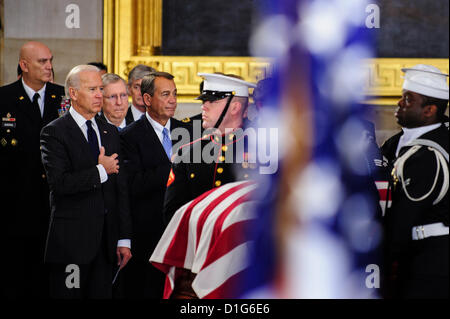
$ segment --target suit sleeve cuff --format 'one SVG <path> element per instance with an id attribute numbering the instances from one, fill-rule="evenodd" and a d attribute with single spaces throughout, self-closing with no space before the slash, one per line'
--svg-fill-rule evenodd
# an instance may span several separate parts
<path id="1" fill-rule="evenodd" d="M 102 184 L 103 183 L 107 181 L 108 180 L 108 176 L 105 169 L 102 164 L 100 164 L 96 165 L 97 168 L 100 176 L 100 180 Z"/>
<path id="2" fill-rule="evenodd" d="M 118 247 L 125 247 L 131 249 L 131 240 L 129 239 L 122 239 L 118 241 L 117 246 Z"/>

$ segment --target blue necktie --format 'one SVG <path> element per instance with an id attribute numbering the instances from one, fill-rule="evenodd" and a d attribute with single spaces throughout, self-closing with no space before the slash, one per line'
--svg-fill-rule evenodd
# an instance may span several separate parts
<path id="1" fill-rule="evenodd" d="M 99 154 L 99 146 L 98 142 L 97 135 L 94 129 L 93 129 L 91 120 L 87 120 L 86 123 L 88 129 L 87 130 L 88 141 L 91 151 L 91 152 L 95 159 L 97 161 Z"/>
<path id="2" fill-rule="evenodd" d="M 163 144 L 162 142 L 165 151 L 169 159 L 170 160 L 171 160 L 172 152 L 172 144 L 171 140 L 169 136 L 169 132 L 167 128 L 164 128 L 163 131 Z"/>

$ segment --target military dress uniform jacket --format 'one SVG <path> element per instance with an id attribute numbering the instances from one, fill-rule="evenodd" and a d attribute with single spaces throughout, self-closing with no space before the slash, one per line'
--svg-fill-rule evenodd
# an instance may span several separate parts
<path id="1" fill-rule="evenodd" d="M 7 236 L 41 236 L 48 226 L 49 206 L 49 195 L 46 177 L 41 161 L 39 139 L 41 128 L 58 117 L 58 111 L 64 91 L 62 86 L 50 83 L 46 84 L 43 118 L 41 118 L 39 111 L 31 102 L 23 87 L 22 79 L 13 83 L 0 88 L 0 116 L 2 120 L 0 131 L 0 171 L 2 190 L 0 194 L 2 205 L 2 217 L 6 222 Z"/>
<path id="2" fill-rule="evenodd" d="M 448 166 L 440 169 L 435 190 L 426 198 L 419 201 L 412 201 L 406 195 L 400 182 L 391 181 L 392 203 L 391 207 L 387 210 L 385 220 L 385 230 L 387 253 L 387 263 L 399 265 L 397 275 L 399 279 L 392 295 L 400 297 L 437 297 L 448 296 L 449 283 L 448 279 L 449 263 L 449 236 L 445 235 L 425 238 L 421 240 L 413 240 L 412 235 L 413 227 L 437 223 L 442 223 L 449 227 L 449 202 L 448 191 L 439 203 L 433 206 L 433 201 L 437 198 L 443 184 L 443 168 L 448 170 Z M 437 160 L 433 152 L 426 147 L 422 147 L 407 160 L 404 167 L 404 179 L 408 193 L 415 199 L 427 194 L 432 187 L 437 171 Z M 437 143 L 448 152 L 449 148 L 449 130 L 442 125 L 438 128 L 422 135 L 419 139 L 427 139 Z M 399 133 L 386 141 L 382 148 L 383 154 L 392 166 L 396 159 L 395 154 L 402 133 Z M 403 155 L 410 147 L 401 147 L 399 156 Z"/>
<path id="3" fill-rule="evenodd" d="M 257 171 L 257 165 L 254 160 L 249 160 L 248 146 L 246 136 L 242 134 L 236 133 L 226 134 L 221 136 L 213 135 L 204 135 L 203 138 L 197 140 L 180 148 L 176 156 L 173 160 L 172 169 L 169 176 L 168 185 L 165 196 L 164 211 L 165 222 L 168 223 L 176 211 L 178 209 L 187 202 L 212 189 L 228 183 L 252 178 Z"/>

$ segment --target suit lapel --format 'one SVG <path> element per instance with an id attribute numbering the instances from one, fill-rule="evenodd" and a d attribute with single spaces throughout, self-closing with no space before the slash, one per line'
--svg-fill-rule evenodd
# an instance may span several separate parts
<path id="1" fill-rule="evenodd" d="M 100 119 L 101 119 L 101 120 L 106 122 L 106 119 L 104 114 L 102 110 L 99 115 L 96 116 L 96 120 L 97 118 Z"/>
<path id="2" fill-rule="evenodd" d="M 107 151 L 111 149 L 111 142 L 110 138 L 111 134 L 109 131 L 109 127 L 104 124 L 106 123 L 102 121 L 104 120 L 98 119 L 100 120 L 96 120 L 97 125 L 99 129 L 101 142 L 101 146 L 105 147 L 105 151 Z M 108 153 L 104 152 L 106 153 L 104 154 L 110 154 Z"/>
<path id="3" fill-rule="evenodd" d="M 186 126 L 182 125 L 182 122 L 174 119 L 175 118 L 171 118 L 171 132 L 177 128 L 181 127 L 182 128 L 186 128 L 184 127 Z M 180 141 L 181 140 L 181 136 L 179 139 L 173 139 L 173 135 L 171 133 L 171 137 L 172 145 L 174 145 Z"/>
<path id="4" fill-rule="evenodd" d="M 148 139 L 150 143 L 148 144 L 157 145 L 158 145 L 157 149 L 155 149 L 155 150 L 160 157 L 163 158 L 168 161 L 168 158 L 165 151 L 163 146 L 156 133 L 153 127 L 145 115 L 140 119 L 142 119 L 145 132 L 145 139 Z M 158 149 L 159 151 L 156 150 Z"/>
<path id="5" fill-rule="evenodd" d="M 75 147 L 80 147 L 80 154 L 90 154 L 82 157 L 96 164 L 96 163 L 91 155 L 91 150 L 87 141 L 81 129 L 70 114 L 68 111 L 63 117 L 66 122 L 67 128 L 68 128 L 67 132 L 69 135 L 71 143 Z"/>
<path id="6" fill-rule="evenodd" d="M 135 121 L 135 118 L 134 120 L 131 107 L 131 105 L 128 109 L 125 119 L 126 121 L 126 125 L 128 125 Z"/>

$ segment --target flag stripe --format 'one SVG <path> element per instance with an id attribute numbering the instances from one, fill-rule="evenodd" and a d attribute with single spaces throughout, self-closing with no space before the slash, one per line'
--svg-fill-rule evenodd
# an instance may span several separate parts
<path id="1" fill-rule="evenodd" d="M 225 199 L 232 198 L 230 197 L 236 196 L 235 193 L 236 192 L 248 186 L 247 184 L 242 184 L 237 186 L 230 189 L 212 201 L 208 206 L 202 213 L 197 223 L 197 246 L 199 242 L 201 234 L 202 234 L 202 230 L 208 217 L 214 211 L 212 210 L 219 211 L 220 211 L 223 205 Z"/>
<path id="2" fill-rule="evenodd" d="M 230 251 L 225 255 L 218 259 L 200 272 L 194 280 L 192 286 L 194 290 L 201 299 L 208 294 L 222 286 L 230 277 L 245 269 L 247 265 L 245 257 L 247 256 L 249 248 L 249 243 L 247 242 L 242 244 Z"/>
<path id="3" fill-rule="evenodd" d="M 197 236 L 201 231 L 201 236 L 198 241 L 195 260 L 192 266 L 192 270 L 194 273 L 198 273 L 202 267 L 205 261 L 207 256 L 210 252 L 211 242 L 215 227 L 221 227 L 221 224 L 217 226 L 216 222 L 219 217 L 225 214 L 226 215 L 235 207 L 243 201 L 244 197 L 248 200 L 245 196 L 248 192 L 254 189 L 257 185 L 251 184 L 246 187 L 235 188 L 235 193 L 228 193 L 228 198 L 222 198 L 222 203 L 215 203 L 216 207 L 211 212 L 207 211 L 203 212 L 202 215 L 208 215 L 210 218 L 203 222 L 204 228 L 199 229 L 197 222 Z M 207 209 L 211 209 L 210 205 Z M 243 193 L 245 194 L 239 197 Z M 244 184 L 239 186 L 244 186 Z"/>
<path id="4" fill-rule="evenodd" d="M 220 187 L 209 191 L 181 207 L 174 215 L 161 238 L 150 259 L 151 263 L 166 274 L 166 281 L 164 293 L 164 298 L 169 298 L 173 291 L 177 275 L 177 268 L 182 268 L 190 270 L 196 275 L 192 286 L 197 295 L 201 298 L 208 296 L 225 297 L 229 292 L 229 288 L 233 286 L 229 280 L 246 268 L 247 262 L 244 258 L 248 252 L 248 240 L 244 235 L 244 229 L 255 216 L 247 211 L 254 206 L 249 197 L 258 185 L 252 180 L 226 184 Z"/>

